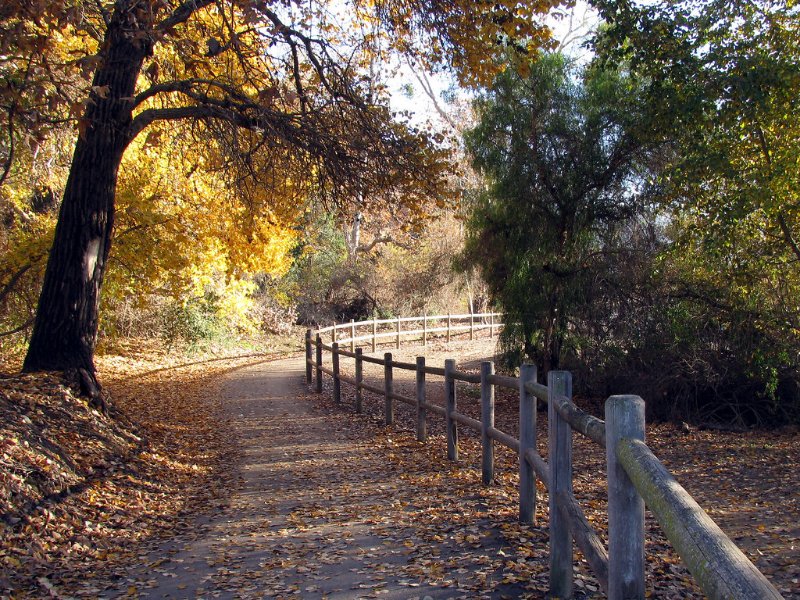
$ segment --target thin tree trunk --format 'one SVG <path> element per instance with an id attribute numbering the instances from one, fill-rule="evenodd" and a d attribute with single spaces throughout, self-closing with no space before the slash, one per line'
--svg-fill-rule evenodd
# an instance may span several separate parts
<path id="1" fill-rule="evenodd" d="M 135 85 L 145 57 L 151 54 L 153 42 L 149 34 L 150 24 L 142 19 L 151 13 L 147 4 L 141 0 L 118 1 L 107 31 L 102 60 L 95 74 L 92 91 L 76 146 L 44 279 L 32 335 L 23 369 L 28 372 L 42 370 L 83 370 L 82 380 L 88 375 L 91 383 L 95 383 L 94 353 L 97 335 L 100 294 L 111 243 L 117 176 L 123 153 L 130 140 L 130 126 Z"/>

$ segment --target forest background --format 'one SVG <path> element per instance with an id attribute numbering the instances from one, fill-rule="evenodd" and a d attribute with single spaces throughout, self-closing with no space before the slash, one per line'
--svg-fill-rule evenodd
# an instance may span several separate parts
<path id="1" fill-rule="evenodd" d="M 594 397 L 633 392 L 647 399 L 651 416 L 746 426 L 800 422 L 799 183 L 800 82 L 798 8 L 791 1 L 710 1 L 648 3 L 596 0 L 601 24 L 582 39 L 592 53 L 578 61 L 546 38 L 545 14 L 571 14 L 569 5 L 499 3 L 354 3 L 349 12 L 325 3 L 205 2 L 181 22 L 181 3 L 8 2 L 0 11 L 1 130 L 0 141 L 0 343 L 4 357 L 23 356 L 43 301 L 42 284 L 64 196 L 75 169 L 73 147 L 92 136 L 92 116 L 115 92 L 97 78 L 117 9 L 125 4 L 134 29 L 142 22 L 168 24 L 141 58 L 130 111 L 136 131 L 124 145 L 113 194 L 113 242 L 102 265 L 99 322 L 87 324 L 89 354 L 131 338 L 149 337 L 189 347 L 239 345 L 261 333 L 372 316 L 498 310 L 508 314 L 501 347 L 508 369 L 529 358 L 548 368 L 573 369 L 579 395 Z M 388 85 L 400 60 L 413 64 L 413 87 L 428 89 L 444 130 L 390 111 Z M 426 72 L 451 71 L 455 87 L 437 95 Z M 467 100 L 456 92 L 456 84 L 471 89 Z"/>

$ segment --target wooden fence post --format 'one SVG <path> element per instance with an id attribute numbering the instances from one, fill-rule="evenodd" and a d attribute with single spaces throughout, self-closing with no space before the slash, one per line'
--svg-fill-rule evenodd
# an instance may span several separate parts
<path id="1" fill-rule="evenodd" d="M 619 440 L 625 438 L 645 441 L 645 402 L 637 395 L 611 396 L 605 403 L 607 471 L 608 484 L 609 560 L 609 600 L 643 599 L 645 595 L 644 562 L 644 503 L 618 459 L 616 450 Z"/>
<path id="2" fill-rule="evenodd" d="M 363 411 L 363 391 L 362 387 L 363 379 L 363 361 L 362 359 L 363 349 L 358 347 L 355 351 L 356 356 L 355 361 L 355 376 L 356 380 L 355 401 L 355 409 L 356 413 L 361 414 Z"/>
<path id="3" fill-rule="evenodd" d="M 416 433 L 416 440 L 424 443 L 427 439 L 427 433 L 426 410 L 424 406 L 426 399 L 426 386 L 425 357 L 419 355 L 416 359 L 416 412 L 417 416 Z"/>
<path id="4" fill-rule="evenodd" d="M 470 340 L 472 341 L 474 338 L 474 316 L 471 312 L 470 315 Z"/>
<path id="5" fill-rule="evenodd" d="M 427 339 L 428 335 L 427 328 L 427 315 L 424 315 L 423 320 L 423 347 L 427 346 Z"/>
<path id="6" fill-rule="evenodd" d="M 494 339 L 494 313 L 490 311 L 490 339 Z"/>
<path id="7" fill-rule="evenodd" d="M 399 349 L 401 348 L 401 318 L 399 315 L 397 318 L 396 331 L 397 329 L 396 338 L 396 348 Z"/>
<path id="8" fill-rule="evenodd" d="M 322 359 L 323 353 L 321 335 L 318 333 L 316 336 L 316 390 L 317 394 L 322 392 Z"/>
<path id="9" fill-rule="evenodd" d="M 339 375 L 340 373 L 340 368 L 339 364 L 340 362 L 339 347 L 338 343 L 332 343 L 332 359 L 333 381 L 333 397 L 336 404 L 341 403 L 341 383 Z"/>
<path id="10" fill-rule="evenodd" d="M 384 353 L 384 382 L 385 404 L 385 425 L 392 425 L 394 421 L 394 409 L 393 386 L 392 357 L 392 353 Z"/>
<path id="11" fill-rule="evenodd" d="M 372 352 L 375 353 L 376 351 L 377 327 L 377 318 L 375 317 L 373 318 L 372 327 Z"/>
<path id="12" fill-rule="evenodd" d="M 549 454 L 548 459 L 550 467 L 549 512 L 550 546 L 550 596 L 567 599 L 573 597 L 573 545 L 569 521 L 562 516 L 557 504 L 557 499 L 560 493 L 572 494 L 572 438 L 570 425 L 561 418 L 552 399 L 558 395 L 572 399 L 572 389 L 571 373 L 564 371 L 551 371 L 548 375 L 548 396 Z"/>
<path id="13" fill-rule="evenodd" d="M 354 319 L 350 319 L 350 335 L 351 339 L 350 346 L 350 351 L 353 352 L 355 351 L 355 342 L 356 332 Z"/>
<path id="14" fill-rule="evenodd" d="M 481 366 L 481 432 L 482 454 L 482 485 L 489 485 L 494 478 L 494 444 L 490 434 L 490 429 L 494 427 L 495 417 L 495 400 L 494 387 L 488 377 L 494 374 L 494 363 L 490 361 L 482 361 Z"/>
<path id="15" fill-rule="evenodd" d="M 451 341 L 451 315 L 452 314 L 448 313 L 447 318 L 447 343 L 449 344 Z"/>
<path id="16" fill-rule="evenodd" d="M 312 382 L 312 359 L 313 355 L 311 339 L 312 339 L 312 330 L 307 328 L 305 338 L 305 347 L 306 369 L 306 380 L 309 386 Z"/>
<path id="17" fill-rule="evenodd" d="M 445 386 L 446 408 L 447 455 L 449 460 L 458 461 L 458 438 L 457 425 L 456 421 L 452 418 L 452 414 L 456 412 L 457 408 L 456 389 L 456 383 L 452 375 L 455 370 L 455 359 L 445 359 Z"/>
<path id="18" fill-rule="evenodd" d="M 536 436 L 537 399 L 524 388 L 527 383 L 535 383 L 537 378 L 537 366 L 532 364 L 521 364 L 520 369 L 519 384 L 520 388 L 519 425 L 519 439 L 520 443 L 519 460 L 520 477 L 519 482 L 519 501 L 520 507 L 519 518 L 521 522 L 533 524 L 535 520 L 536 506 L 536 477 L 535 472 L 526 457 L 527 450 L 537 450 Z"/>
<path id="19" fill-rule="evenodd" d="M 331 343 L 335 343 L 337 340 L 337 332 L 336 328 L 337 326 L 335 321 L 334 320 L 333 325 L 331 331 Z"/>

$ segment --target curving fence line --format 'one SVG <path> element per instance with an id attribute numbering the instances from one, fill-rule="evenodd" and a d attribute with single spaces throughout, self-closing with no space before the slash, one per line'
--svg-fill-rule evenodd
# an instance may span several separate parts
<path id="1" fill-rule="evenodd" d="M 388 351 L 382 358 L 366 355 L 360 343 L 376 352 L 380 340 L 399 348 L 403 340 L 419 340 L 426 344 L 430 336 L 471 335 L 488 328 L 491 337 L 502 325 L 499 313 L 468 315 L 431 316 L 352 322 L 306 332 L 306 379 L 321 394 L 323 373 L 333 377 L 333 399 L 341 404 L 341 383 L 355 386 L 355 411 L 362 412 L 364 390 L 383 396 L 385 424 L 393 424 L 395 402 L 403 402 L 416 408 L 416 439 L 425 442 L 429 415 L 445 418 L 448 459 L 459 460 L 458 427 L 462 425 L 481 434 L 483 483 L 488 485 L 494 477 L 494 450 L 496 442 L 516 452 L 519 458 L 519 519 L 533 524 L 536 505 L 536 479 L 541 480 L 548 491 L 550 555 L 550 597 L 573 598 L 573 540 L 580 549 L 610 600 L 645 599 L 644 518 L 645 503 L 655 516 L 666 535 L 706 595 L 713 600 L 781 600 L 779 592 L 680 485 L 645 444 L 645 402 L 636 395 L 611 396 L 605 403 L 605 422 L 584 412 L 572 402 L 572 380 L 569 371 L 553 371 L 547 374 L 548 386 L 538 384 L 535 365 L 521 364 L 519 378 L 495 374 L 493 362 L 482 362 L 480 374 L 459 372 L 453 359 L 446 360 L 443 368 L 427 366 L 422 355 L 413 363 L 396 362 Z M 602 544 L 572 492 L 572 435 L 575 430 L 606 450 L 608 487 L 608 549 Z M 495 387 L 518 390 L 520 401 L 519 439 L 494 427 Z M 480 421 L 457 411 L 456 381 L 480 385 L 481 417 Z M 537 451 L 536 399 L 548 403 L 548 463 Z M 413 398 L 396 393 L 392 382 L 395 368 L 416 372 L 416 392 Z M 426 401 L 426 376 L 443 377 L 445 406 Z M 384 367 L 383 386 L 370 385 L 363 379 L 363 362 Z M 355 378 L 341 373 L 341 358 L 355 360 Z M 330 369 L 322 361 L 325 352 L 330 353 Z M 330 336 L 330 344 L 323 343 L 323 336 Z"/>

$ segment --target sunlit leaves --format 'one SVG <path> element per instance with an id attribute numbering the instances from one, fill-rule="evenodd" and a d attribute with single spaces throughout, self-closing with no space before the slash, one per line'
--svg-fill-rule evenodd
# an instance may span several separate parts
<path id="1" fill-rule="evenodd" d="M 247 282 L 257 273 L 280 275 L 288 269 L 291 259 L 289 252 L 296 242 L 295 219 L 302 206 L 295 195 L 288 192 L 289 180 L 272 173 L 276 188 L 270 188 L 263 179 L 257 194 L 246 195 L 246 187 L 229 186 L 224 172 L 214 169 L 213 152 L 202 155 L 195 153 L 191 132 L 180 128 L 178 135 L 162 130 L 159 146 L 148 146 L 146 139 L 134 142 L 123 167 L 119 184 L 116 246 L 112 254 L 107 293 L 120 299 L 131 295 L 146 303 L 151 293 L 187 301 L 211 292 L 221 299 L 221 310 L 230 323 L 245 323 L 252 284 Z"/>
<path id="2" fill-rule="evenodd" d="M 502 56 L 510 49 L 531 57 L 539 49 L 550 46 L 550 33 L 542 19 L 554 8 L 572 3 L 555 0 L 542 0 L 534 2 L 497 2 L 457 0 L 442 3 L 413 0 L 379 1 L 374 3 L 383 20 L 389 23 L 397 36 L 396 42 L 401 49 L 410 48 L 414 36 L 422 37 L 424 44 L 420 49 L 420 59 L 431 67 L 444 62 L 454 67 L 462 83 L 473 85 L 488 85 L 494 76 L 508 66 Z"/>

